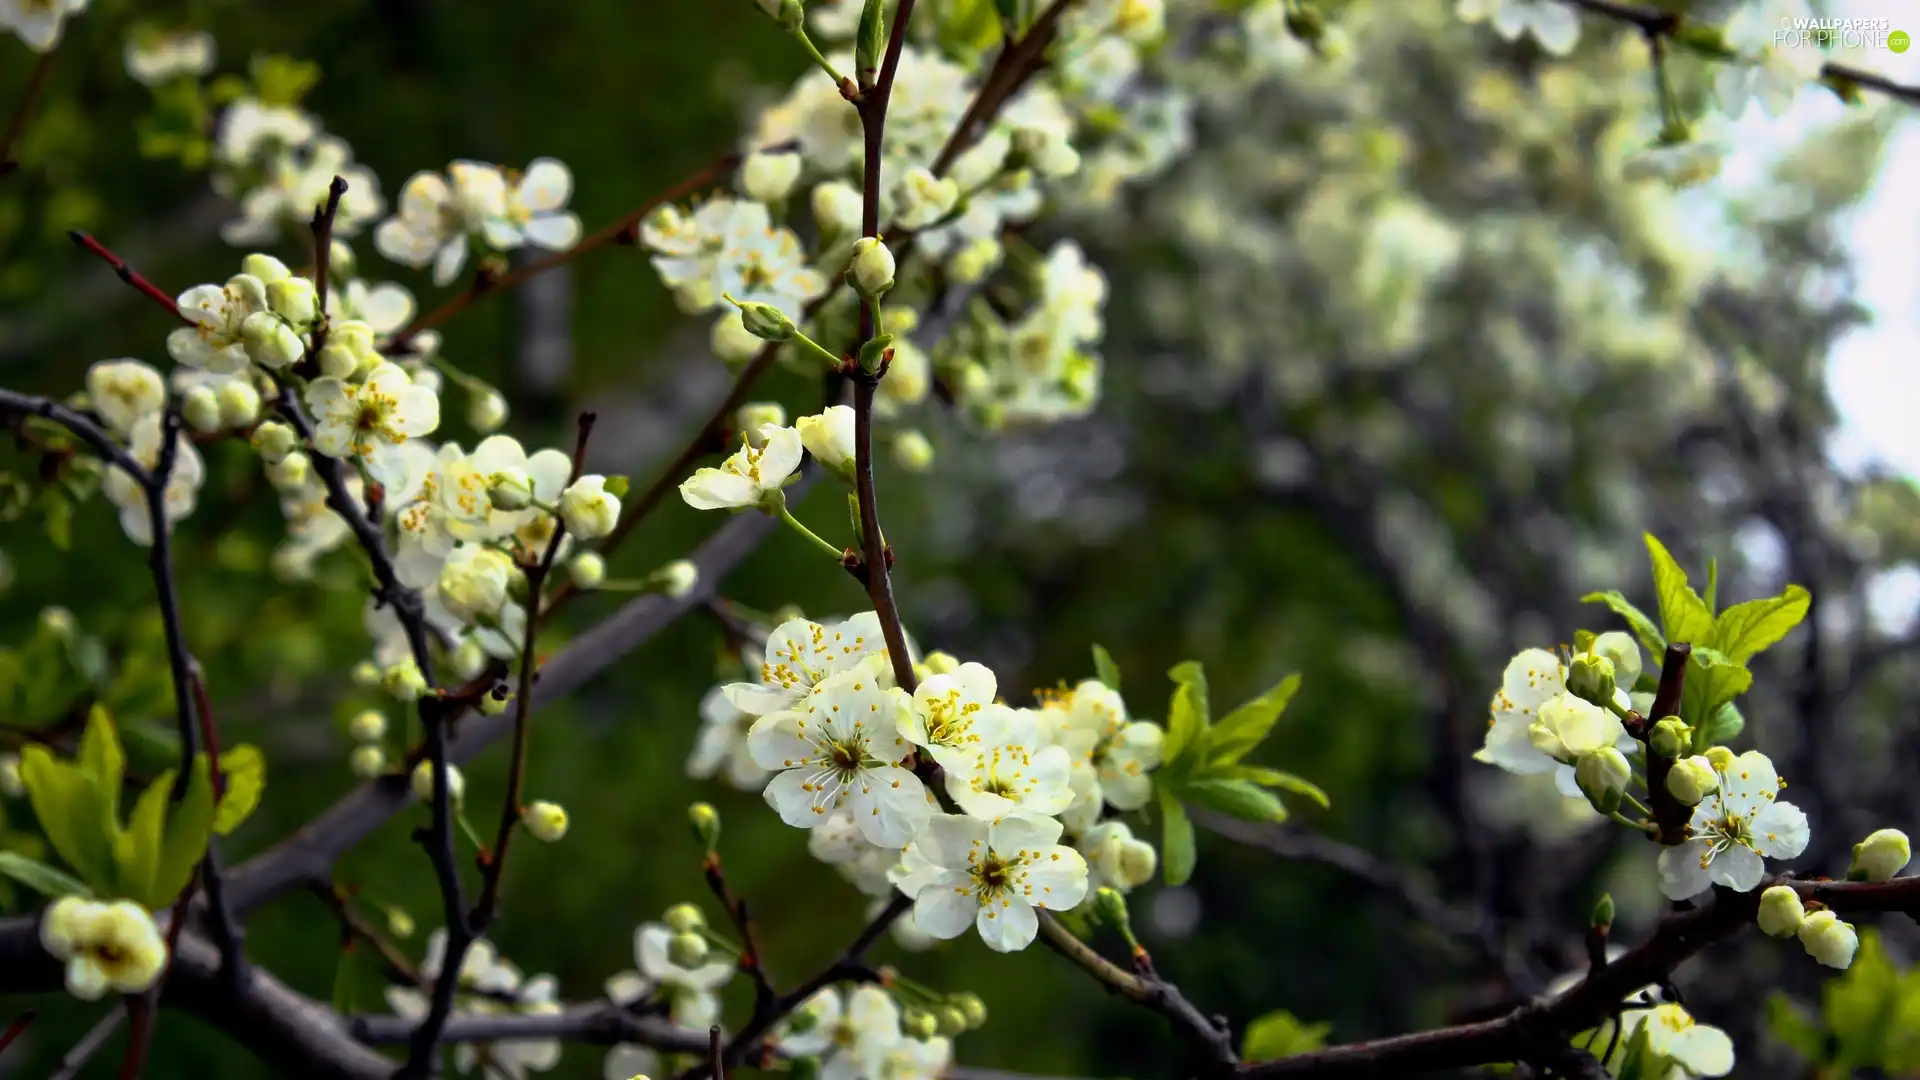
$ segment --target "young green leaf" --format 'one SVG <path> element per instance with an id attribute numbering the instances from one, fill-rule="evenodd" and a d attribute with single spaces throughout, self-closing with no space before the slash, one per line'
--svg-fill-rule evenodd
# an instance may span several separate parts
<path id="1" fill-rule="evenodd" d="M 55 853 L 85 881 L 99 888 L 111 887 L 114 877 L 112 839 L 118 823 L 109 818 L 101 805 L 103 798 L 91 776 L 76 765 L 55 759 L 45 747 L 35 744 L 21 750 L 21 775 L 33 812 Z"/>
<path id="2" fill-rule="evenodd" d="M 1582 603 L 1602 603 L 1626 620 L 1642 645 L 1657 657 L 1663 654 L 1667 643 L 1664 636 L 1651 618 L 1639 609 L 1617 590 L 1588 593 L 1582 599 Z"/>
<path id="3" fill-rule="evenodd" d="M 1098 643 L 1092 645 L 1092 653 L 1097 677 L 1106 686 L 1117 692 L 1121 689 L 1121 678 L 1119 670 L 1108 651 Z"/>
<path id="4" fill-rule="evenodd" d="M 152 909 L 163 907 L 169 898 L 156 898 L 155 887 L 164 843 L 168 804 L 177 770 L 167 770 L 148 785 L 136 802 L 127 829 L 116 831 L 114 838 L 114 859 L 116 866 L 115 892 Z"/>
<path id="5" fill-rule="evenodd" d="M 240 744 L 223 753 L 219 760 L 225 791 L 218 804 L 212 829 L 219 835 L 227 835 L 247 818 L 259 805 L 266 781 L 264 756 L 256 746 Z"/>
<path id="6" fill-rule="evenodd" d="M 1730 701 L 1719 707 L 1708 724 L 1704 735 L 1702 749 L 1717 745 L 1727 745 L 1743 731 L 1745 724 L 1743 716 L 1735 704 Z"/>
<path id="7" fill-rule="evenodd" d="M 1169 670 L 1169 677 L 1177 684 L 1169 708 L 1168 730 L 1164 746 L 1164 761 L 1170 764 L 1178 760 L 1186 749 L 1196 744 L 1210 723 L 1206 678 L 1201 663 L 1186 661 Z"/>
<path id="8" fill-rule="evenodd" d="M 1209 752 L 1209 761 L 1215 765 L 1236 763 L 1266 738 L 1298 689 L 1301 677 L 1295 674 L 1288 676 L 1263 694 L 1235 709 L 1214 725 Z"/>
<path id="9" fill-rule="evenodd" d="M 1717 610 L 1718 569 L 1717 558 L 1709 557 L 1708 561 L 1707 584 L 1702 598 L 1707 609 L 1710 613 Z"/>
<path id="10" fill-rule="evenodd" d="M 77 895 L 90 898 L 93 894 L 82 882 L 53 867 L 15 852 L 0 851 L 0 874 L 52 899 L 67 895 Z"/>
<path id="11" fill-rule="evenodd" d="M 1743 602 L 1727 609 L 1716 617 L 1712 644 L 1736 663 L 1742 663 L 1780 641 L 1804 619 L 1810 606 L 1810 594 L 1799 585 L 1789 585 L 1780 596 Z"/>
<path id="12" fill-rule="evenodd" d="M 102 799 L 101 808 L 104 826 L 110 830 L 118 827 L 120 794 L 125 772 L 125 756 L 113 721 L 104 708 L 97 705 L 91 711 L 78 749 L 78 764 L 85 773 L 92 778 Z"/>
<path id="13" fill-rule="evenodd" d="M 1689 585 L 1687 575 L 1657 538 L 1648 532 L 1644 538 L 1652 560 L 1654 582 L 1665 636 L 1668 641 L 1705 644 L 1713 641 L 1714 621 L 1713 614 L 1704 601 Z"/>
<path id="14" fill-rule="evenodd" d="M 1196 863 L 1194 827 L 1178 797 L 1172 790 L 1164 786 L 1156 785 L 1163 821 L 1162 846 L 1161 858 L 1165 883 L 1170 886 L 1184 885 L 1190 878 Z"/>
<path id="15" fill-rule="evenodd" d="M 862 88 L 872 86 L 887 45 L 887 34 L 884 11 L 887 0 L 865 0 L 856 34 L 856 60 L 857 78 Z"/>
<path id="16" fill-rule="evenodd" d="M 153 885 L 153 895 L 159 899 L 153 906 L 156 910 L 172 903 L 186 888 L 206 853 L 214 818 L 214 803 L 208 757 L 204 753 L 196 755 L 186 794 L 172 804 L 167 818 L 161 850 Z"/>
<path id="17" fill-rule="evenodd" d="M 1682 700 L 1682 718 L 1697 729 L 1703 738 L 1707 719 L 1715 716 L 1720 708 L 1751 687 L 1754 675 L 1743 665 L 1735 663 L 1717 650 L 1703 646 L 1694 646 L 1689 657 L 1686 683 Z"/>
<path id="18" fill-rule="evenodd" d="M 1191 781 L 1181 787 L 1181 795 L 1188 801 L 1251 822 L 1278 822 L 1286 820 L 1289 812 L 1277 797 L 1250 781 L 1210 778 Z"/>
<path id="19" fill-rule="evenodd" d="M 1325 809 L 1330 808 L 1330 800 L 1326 793 L 1316 785 L 1297 775 L 1274 769 L 1237 763 L 1208 773 L 1208 777 L 1247 781 L 1266 787 L 1275 788 L 1305 797 Z"/>
<path id="20" fill-rule="evenodd" d="M 1243 1038 L 1242 1057 L 1249 1062 L 1268 1061 L 1314 1051 L 1323 1047 L 1332 1026 L 1328 1023 L 1305 1023 L 1286 1010 L 1277 1010 L 1256 1018 L 1247 1025 Z"/>
<path id="21" fill-rule="evenodd" d="M 1825 1032 L 1817 1020 L 1783 992 L 1776 989 L 1766 1000 L 1763 1011 L 1764 1025 L 1768 1033 L 1790 1049 L 1807 1063 L 1822 1063 L 1825 1057 Z"/>

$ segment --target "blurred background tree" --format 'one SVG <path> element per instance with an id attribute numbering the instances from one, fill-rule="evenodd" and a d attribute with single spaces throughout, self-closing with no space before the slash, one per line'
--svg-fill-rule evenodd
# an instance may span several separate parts
<path id="1" fill-rule="evenodd" d="M 1195 90 L 1195 141 L 1165 178 L 1127 195 L 1089 199 L 1043 229 L 1078 238 L 1111 279 L 1102 404 L 1089 420 L 988 437 L 929 406 L 934 470 L 881 476 L 902 607 L 918 641 L 993 666 L 1010 698 L 1090 675 L 1089 641 L 1113 651 L 1136 714 L 1163 718 L 1172 663 L 1202 659 L 1221 702 L 1239 702 L 1294 671 L 1304 685 L 1265 755 L 1330 791 L 1334 807 L 1273 828 L 1206 833 L 1191 885 L 1143 892 L 1142 940 L 1199 1005 L 1236 1026 L 1282 1007 L 1349 1040 L 1500 1009 L 1581 963 L 1579 930 L 1600 891 L 1620 901 L 1619 940 L 1632 940 L 1663 908 L 1646 851 L 1622 838 L 1596 848 L 1585 807 L 1471 763 L 1502 665 L 1514 651 L 1617 625 L 1581 595 L 1613 586 L 1646 597 L 1641 533 L 1656 532 L 1697 575 L 1716 557 L 1723 603 L 1805 584 L 1817 607 L 1765 670 L 1746 710 L 1815 823 L 1815 858 L 1831 864 L 1868 826 L 1914 820 L 1911 650 L 1864 614 L 1879 575 L 1920 559 L 1920 502 L 1904 479 L 1840 475 L 1829 463 L 1825 357 L 1866 314 L 1853 299 L 1835 221 L 1872 185 L 1897 106 L 1868 101 L 1844 124 L 1810 131 L 1716 237 L 1691 228 L 1682 195 L 1620 178 L 1620 159 L 1650 138 L 1656 115 L 1645 46 L 1633 32 L 1589 19 L 1577 54 L 1560 60 L 1458 20 L 1451 5 L 1365 0 L 1325 5 L 1348 49 L 1322 60 L 1291 39 L 1266 0 L 1249 36 L 1193 30 L 1165 58 Z M 616 217 L 734 144 L 744 113 L 804 71 L 804 60 L 744 2 L 162 4 L 97 0 L 74 23 L 0 201 L 0 378 L 18 388 L 62 395 L 100 357 L 158 358 L 165 321 L 65 238 L 70 228 L 99 234 L 170 291 L 230 274 L 237 253 L 216 235 L 233 211 L 196 172 L 156 157 L 151 97 L 126 77 L 121 46 L 140 23 L 213 30 L 223 73 L 273 52 L 319 65 L 304 102 L 376 172 L 390 201 L 407 175 L 454 158 L 566 160 L 588 228 Z M 688 618 L 539 723 L 529 793 L 563 796 L 575 823 L 563 844 L 520 849 L 493 939 L 528 972 L 553 972 L 566 999 L 589 998 L 630 961 L 632 927 L 703 891 L 683 806 L 709 797 L 724 815 L 734 887 L 755 902 L 774 974 L 788 983 L 830 957 L 866 905 L 751 796 L 683 779 L 701 697 L 731 658 L 719 625 Z M 282 585 L 265 572 L 279 523 L 245 449 L 213 447 L 202 507 L 176 541 L 180 583 L 226 736 L 266 747 L 274 769 L 265 805 L 228 847 L 230 862 L 269 846 L 347 790 L 345 720 L 377 699 L 340 676 L 365 649 L 351 557 L 331 556 L 315 583 Z M 595 467 L 650 478 L 724 390 L 726 375 L 638 254 L 616 247 L 450 323 L 442 353 L 509 392 L 517 435 L 555 445 L 578 407 L 601 412 Z M 139 735 L 134 767 L 158 770 L 173 752 L 145 568 L 96 501 L 52 542 L 38 502 L 0 528 L 10 585 L 0 604 L 0 638 L 30 650 L 46 606 L 63 606 L 106 658 L 75 648 L 70 686 L 95 684 Z M 1001 958 L 964 939 L 914 961 L 921 982 L 982 993 L 994 1019 L 957 1045 L 966 1065 L 1096 1077 L 1169 1075 L 1178 1065 L 1164 1031 L 1041 950 Z M 1751 942 L 1679 977 L 1694 1013 L 1735 1033 L 1756 1076 L 1794 1059 L 1759 1031 L 1758 986 L 1817 1000 L 1815 971 Z M 249 953 L 306 994 L 335 999 L 332 917 L 313 896 L 292 894 L 255 916 Z M 336 877 L 433 925 L 438 900 L 429 868 L 408 838 L 416 808 L 351 855 Z M 746 606 L 841 614 L 864 604 L 856 585 L 787 571 L 793 537 L 776 535 L 722 587 Z M 159 1027 L 149 1076 L 260 1076 L 261 1066 L 216 1033 L 171 1014 Z M 43 1076 L 100 1011 L 58 999 L 0 1064 L 0 1076 Z M 675 502 L 651 518 L 613 570 L 631 577 L 687 552 L 713 525 Z M 0 101 L 19 100 L 33 60 L 11 40 L 0 47 Z M 778 373 L 764 395 L 806 412 L 818 392 L 809 380 Z M 468 771 L 473 799 L 496 800 L 503 766 L 495 753 Z M 379 1010 L 379 976 L 368 963 L 349 972 L 350 999 Z M 1910 925 L 1886 924 L 1880 943 L 1903 966 L 1920 944 Z M 577 1046 L 550 1076 L 599 1076 L 601 1053 Z M 569 612 L 551 646 L 614 605 L 602 597 Z M 0 844 L 24 844 L 25 807 L 9 803 Z M 1706 94 L 1707 68 L 1682 62 L 1681 93 Z M 433 304 L 425 274 L 381 270 Z M 1711 17 L 1729 4 L 1672 4 Z M 49 706 L 81 716 L 80 693 Z"/>

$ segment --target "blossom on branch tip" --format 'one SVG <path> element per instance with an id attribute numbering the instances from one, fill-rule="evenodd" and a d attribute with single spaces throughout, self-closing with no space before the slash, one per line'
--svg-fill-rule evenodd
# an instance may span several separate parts
<path id="1" fill-rule="evenodd" d="M 383 738 L 387 731 L 387 719 L 384 713 L 376 709 L 367 709 L 355 715 L 349 722 L 348 729 L 350 734 L 356 741 L 364 743 L 374 742 Z"/>
<path id="2" fill-rule="evenodd" d="M 974 926 L 988 947 L 1000 952 L 1018 951 L 1031 943 L 1038 932 L 1038 910 L 1063 911 L 1077 907 L 1088 891 L 1088 865 L 1078 852 L 1058 844 L 1062 826 L 1052 819 L 1009 816 L 990 822 L 963 815 L 935 816 L 915 844 L 939 873 L 918 886 L 914 893 L 916 923 L 935 939 L 954 939 Z"/>
<path id="3" fill-rule="evenodd" d="M 621 508 L 620 498 L 605 489 L 606 477 L 590 473 L 574 481 L 562 493 L 559 500 L 559 512 L 570 534 L 581 540 L 601 539 L 611 533 L 618 524 Z"/>
<path id="4" fill-rule="evenodd" d="M 1151 845 L 1135 838 L 1130 828 L 1123 822 L 1116 820 L 1101 821 L 1082 836 L 1076 846 L 1087 860 L 1091 888 L 1109 887 L 1123 894 L 1151 881 L 1157 866 L 1157 853 Z"/>
<path id="5" fill-rule="evenodd" d="M 892 995 L 880 987 L 869 984 L 855 987 L 845 993 L 833 986 L 823 988 L 800 1004 L 775 1036 L 776 1045 L 789 1057 L 816 1056 L 822 1059 L 821 1077 L 847 1080 L 868 1075 L 873 1063 L 903 1040 L 901 1012 Z"/>
<path id="6" fill-rule="evenodd" d="M 103 903 L 71 895 L 57 898 L 42 916 L 39 941 L 48 953 L 65 964 L 65 984 L 69 993 L 84 1001 L 98 1000 L 110 990 L 123 995 L 145 992 L 157 981 L 167 963 L 167 947 L 149 912 L 129 899 Z"/>
<path id="7" fill-rule="evenodd" d="M 1911 846 L 1906 833 L 1895 829 L 1880 829 L 1871 834 L 1853 848 L 1848 879 L 1872 882 L 1890 881 L 1907 865 L 1911 857 Z"/>
<path id="8" fill-rule="evenodd" d="M 1621 1014 L 1621 1024 L 1630 1042 L 1643 1027 L 1648 1035 L 1648 1049 L 1671 1062 L 1691 1077 L 1722 1077 L 1731 1072 L 1734 1062 L 1734 1049 L 1730 1037 L 1719 1028 L 1699 1023 L 1682 1005 L 1667 1003 L 1639 1009 L 1629 1009 Z"/>
<path id="9" fill-rule="evenodd" d="M 565 836 L 570 821 L 564 808 L 553 802 L 541 800 L 529 804 L 521 810 L 520 815 L 522 822 L 534 838 L 548 843 L 556 842 Z"/>
<path id="10" fill-rule="evenodd" d="M 867 236 L 855 243 L 846 279 L 861 296 L 870 299 L 880 296 L 893 288 L 896 269 L 895 258 L 884 242 L 877 237 Z"/>
<path id="11" fill-rule="evenodd" d="M 1696 806 L 1690 823 L 1691 838 L 1684 844 L 1662 848 L 1657 861 L 1663 891 L 1669 899 L 1684 900 L 1702 893 L 1717 883 L 1742 893 L 1755 888 L 1764 875 L 1764 858 L 1792 859 L 1806 848 L 1810 835 L 1805 814 L 1792 804 L 1776 800 L 1783 785 L 1769 758 L 1755 750 L 1736 756 L 1719 774 L 1717 791 Z"/>
<path id="12" fill-rule="evenodd" d="M 997 679 L 987 666 L 971 662 L 960 665 L 950 673 L 933 674 L 922 680 L 912 695 L 910 710 L 900 716 L 900 734 L 914 745 L 926 749 L 936 762 L 949 769 L 965 767 L 980 749 L 1004 744 L 1021 731 L 1031 733 L 1031 723 L 1024 725 L 1011 708 L 996 702 Z"/>
<path id="13" fill-rule="evenodd" d="M 1820 910 L 1808 915 L 1797 931 L 1798 937 L 1808 954 L 1823 965 L 1843 970 L 1849 967 L 1858 946 L 1858 936 L 1852 924 L 1842 921 L 1832 910 Z"/>
<path id="14" fill-rule="evenodd" d="M 1760 929 L 1770 937 L 1781 938 L 1795 936 L 1805 922 L 1806 916 L 1804 906 L 1796 890 L 1789 886 L 1777 885 L 1764 890 L 1761 896 L 1757 919 Z"/>
<path id="15" fill-rule="evenodd" d="M 761 446 L 746 444 L 719 466 L 699 469 L 678 488 L 688 506 L 701 510 L 763 508 L 771 505 L 800 464 L 804 450 L 802 439 L 796 429 L 767 425 L 760 428 Z"/>
<path id="16" fill-rule="evenodd" d="M 435 588 L 447 611 L 464 622 L 474 622 L 496 615 L 506 603 L 515 567 L 511 558 L 496 549 L 478 544 L 461 544 L 444 563 Z"/>
<path id="17" fill-rule="evenodd" d="M 439 401 L 432 391 L 414 384 L 404 369 L 388 362 L 375 367 L 363 382 L 352 383 L 339 378 L 322 377 L 309 384 L 304 398 L 313 415 L 313 444 L 316 451 L 330 457 L 360 457 L 370 474 L 381 483 L 398 486 L 404 478 L 405 461 L 398 451 L 409 438 L 430 435 L 439 424 Z"/>
<path id="18" fill-rule="evenodd" d="M 353 774 L 364 779 L 370 779 L 381 775 L 385 770 L 387 763 L 386 755 L 382 747 L 372 744 L 357 746 L 349 756 L 349 767 Z"/>

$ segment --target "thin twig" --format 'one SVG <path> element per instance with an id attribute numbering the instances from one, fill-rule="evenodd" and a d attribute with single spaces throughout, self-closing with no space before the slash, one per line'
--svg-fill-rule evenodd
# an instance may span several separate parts
<path id="1" fill-rule="evenodd" d="M 28 1010 L 12 1021 L 4 1031 L 0 1031 L 0 1052 L 3 1052 L 17 1040 L 32 1023 L 36 1019 L 37 1013 L 32 1010 Z"/>
<path id="2" fill-rule="evenodd" d="M 755 991 L 754 1014 L 759 1015 L 776 1005 L 777 993 L 765 969 L 763 956 L 757 944 L 746 902 L 732 891 L 726 879 L 719 853 L 713 852 L 705 856 L 703 870 L 708 886 L 725 910 L 741 941 L 742 951 L 738 961 L 739 969 L 751 978 Z"/>
<path id="3" fill-rule="evenodd" d="M 164 292 L 136 271 L 124 260 L 89 234 L 78 230 L 69 232 L 70 239 L 85 250 L 106 262 L 122 280 L 172 314 L 185 325 L 193 326 L 200 325 L 184 315 L 173 297 Z"/>
<path id="4" fill-rule="evenodd" d="M 329 183 L 326 202 L 316 207 L 310 227 L 314 248 L 314 289 L 319 300 L 317 313 L 311 328 L 311 355 L 316 357 L 325 344 L 330 327 L 326 307 L 329 283 L 333 227 L 340 203 L 348 189 L 348 182 L 336 174 Z"/>
<path id="5" fill-rule="evenodd" d="M 90 1061 L 113 1035 L 127 1018 L 127 1010 L 117 1006 L 109 1009 L 81 1039 L 63 1055 L 56 1070 L 48 1076 L 48 1080 L 74 1080 Z"/>
<path id="6" fill-rule="evenodd" d="M 331 883 L 317 881 L 310 884 L 310 891 L 332 911 L 341 926 L 343 945 L 356 940 L 365 941 L 377 951 L 392 975 L 416 988 L 426 987 L 429 981 L 420 974 L 407 955 L 370 924 L 353 908 L 349 891 Z"/>
<path id="7" fill-rule="evenodd" d="M 57 51 L 51 50 L 41 54 L 34 68 L 22 97 L 7 125 L 4 136 L 0 136 L 0 179 L 10 175 L 20 167 L 15 152 L 29 120 L 43 93 L 53 68 Z"/>

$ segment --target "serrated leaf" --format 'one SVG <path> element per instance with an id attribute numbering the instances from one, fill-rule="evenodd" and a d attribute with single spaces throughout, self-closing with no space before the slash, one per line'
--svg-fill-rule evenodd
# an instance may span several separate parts
<path id="1" fill-rule="evenodd" d="M 1655 590 L 1661 616 L 1663 633 L 1668 642 L 1684 642 L 1698 645 L 1713 641 L 1714 617 L 1704 600 L 1690 586 L 1687 575 L 1657 538 L 1648 532 L 1644 537 L 1652 561 Z"/>
<path id="2" fill-rule="evenodd" d="M 1272 793 L 1247 780 L 1209 778 L 1190 781 L 1180 788 L 1180 795 L 1188 801 L 1246 821 L 1263 823 L 1284 821 L 1289 815 L 1283 803 Z"/>
<path id="3" fill-rule="evenodd" d="M 207 754 L 196 754 L 186 793 L 170 805 L 153 886 L 156 901 L 151 906 L 156 909 L 172 904 L 187 887 L 204 856 L 211 836 L 214 817 L 214 802 Z"/>
<path id="4" fill-rule="evenodd" d="M 1210 719 L 1206 679 L 1202 665 L 1194 661 L 1186 661 L 1175 666 L 1167 674 L 1177 684 L 1170 703 L 1167 735 L 1164 745 L 1164 761 L 1171 764 L 1179 760 L 1184 752 L 1196 742 L 1209 725 Z"/>
<path id="5" fill-rule="evenodd" d="M 1096 674 L 1099 680 L 1108 687 L 1117 692 L 1121 689 L 1121 678 L 1119 669 L 1106 649 L 1096 642 L 1092 647 L 1092 653 Z"/>
<path id="6" fill-rule="evenodd" d="M 1742 663 L 1780 641 L 1806 618 L 1811 598 L 1807 590 L 1797 585 L 1789 585 L 1781 595 L 1737 604 L 1720 613 L 1715 620 L 1713 646 L 1736 663 Z"/>
<path id="7" fill-rule="evenodd" d="M 1215 764 L 1231 764 L 1237 762 L 1266 738 L 1298 689 L 1301 679 L 1297 673 L 1288 676 L 1263 694 L 1235 709 L 1214 725 L 1208 755 L 1209 761 Z"/>
<path id="8" fill-rule="evenodd" d="M 1330 800 L 1326 793 L 1316 785 L 1297 775 L 1264 767 L 1234 764 L 1209 773 L 1209 778 L 1243 780 L 1266 787 L 1275 788 L 1305 797 L 1316 803 L 1323 809 L 1330 808 Z"/>
<path id="9" fill-rule="evenodd" d="M 253 813 L 260 803 L 266 781 L 265 757 L 258 748 L 249 744 L 240 744 L 224 752 L 218 760 L 225 788 L 215 813 L 213 829 L 219 835 L 227 835 Z"/>
<path id="10" fill-rule="evenodd" d="M 1639 609 L 1617 590 L 1608 590 L 1586 594 L 1582 599 L 1582 603 L 1602 603 L 1626 620 L 1641 644 L 1657 657 L 1663 654 L 1666 646 L 1666 639 L 1652 619 Z"/>
<path id="11" fill-rule="evenodd" d="M 0 850 L 0 874 L 50 898 L 57 898 L 68 895 L 77 895 L 90 898 L 92 893 L 85 884 L 53 867 L 15 852 Z"/>
<path id="12" fill-rule="evenodd" d="M 1161 859 L 1165 884 L 1172 886 L 1184 885 L 1190 878 L 1196 863 L 1195 836 L 1193 825 L 1177 795 L 1166 786 L 1156 785 L 1163 822 Z"/>
<path id="13" fill-rule="evenodd" d="M 1286 1010 L 1277 1010 L 1256 1018 L 1247 1025 L 1243 1038 L 1242 1058 L 1249 1062 L 1267 1061 L 1288 1057 L 1321 1049 L 1332 1026 L 1328 1023 L 1305 1023 Z"/>
<path id="14" fill-rule="evenodd" d="M 55 853 L 85 881 L 97 888 L 109 888 L 113 882 L 112 831 L 100 805 L 101 799 L 92 777 L 78 766 L 58 760 L 42 745 L 28 745 L 21 750 L 21 774 L 34 814 Z"/>

